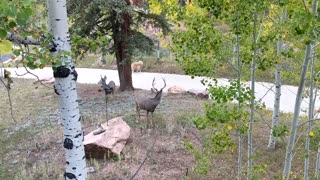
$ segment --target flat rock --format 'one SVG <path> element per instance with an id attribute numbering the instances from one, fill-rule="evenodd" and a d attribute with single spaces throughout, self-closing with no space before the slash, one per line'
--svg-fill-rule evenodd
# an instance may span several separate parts
<path id="1" fill-rule="evenodd" d="M 102 158 L 106 157 L 110 157 L 111 154 L 115 154 L 120 155 L 120 154 L 124 147 L 130 135 L 130 128 L 127 123 L 123 121 L 121 117 L 117 117 L 117 118 L 112 119 L 107 122 L 103 123 L 99 128 L 91 132 L 84 137 L 84 143 L 86 155 L 87 157 Z"/>
<path id="2" fill-rule="evenodd" d="M 169 88 L 168 89 L 168 93 L 176 94 L 180 93 L 184 93 L 187 91 L 185 89 L 179 86 L 175 85 Z"/>
<path id="3" fill-rule="evenodd" d="M 209 97 L 209 96 L 208 92 L 207 92 L 203 90 L 189 89 L 191 90 L 186 91 L 189 93 L 199 98 L 204 99 L 208 99 Z"/>

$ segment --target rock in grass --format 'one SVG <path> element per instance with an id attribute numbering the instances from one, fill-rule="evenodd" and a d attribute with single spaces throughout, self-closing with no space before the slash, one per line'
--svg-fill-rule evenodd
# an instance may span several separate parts
<path id="1" fill-rule="evenodd" d="M 91 132 L 84 137 L 84 141 L 85 151 L 87 158 L 91 157 L 94 158 L 108 158 L 113 154 L 115 154 L 120 155 L 120 154 L 124 147 L 130 135 L 130 128 L 127 123 L 123 121 L 121 117 L 117 117 L 117 118 L 112 119 L 107 122 L 103 123 L 99 128 Z"/>
<path id="2" fill-rule="evenodd" d="M 209 96 L 208 92 L 207 92 L 203 90 L 202 90 L 191 89 L 187 91 L 188 93 L 192 94 L 192 95 L 197 97 L 201 99 L 208 99 L 209 97 Z"/>

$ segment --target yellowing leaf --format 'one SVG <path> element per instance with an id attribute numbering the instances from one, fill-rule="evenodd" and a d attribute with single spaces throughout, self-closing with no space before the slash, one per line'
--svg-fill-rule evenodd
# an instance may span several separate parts
<path id="1" fill-rule="evenodd" d="M 5 75 L 8 76 L 12 75 L 11 74 L 11 72 L 9 71 L 5 71 Z"/>
<path id="2" fill-rule="evenodd" d="M 230 125 L 228 125 L 227 128 L 228 130 L 232 130 L 234 128 Z"/>
<path id="3" fill-rule="evenodd" d="M 2 40 L 0 43 L 0 54 L 9 54 L 12 50 L 12 43 L 10 41 L 6 40 Z"/>
<path id="4" fill-rule="evenodd" d="M 313 137 L 314 136 L 314 132 L 312 131 L 310 131 L 309 134 L 310 137 Z"/>

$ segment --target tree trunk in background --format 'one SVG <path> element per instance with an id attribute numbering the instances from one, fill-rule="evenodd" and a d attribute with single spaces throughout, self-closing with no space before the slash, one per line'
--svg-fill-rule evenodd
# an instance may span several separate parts
<path id="1" fill-rule="evenodd" d="M 318 147 L 316 159 L 315 174 L 315 179 L 319 179 L 320 175 L 319 171 L 320 173 L 320 141 L 318 144 Z"/>
<path id="2" fill-rule="evenodd" d="M 289 178 L 289 173 L 291 169 L 291 165 L 293 157 L 293 153 L 296 137 L 297 130 L 298 126 L 298 121 L 300 113 L 302 98 L 303 92 L 305 85 L 305 79 L 307 72 L 309 62 L 310 58 L 311 48 L 311 43 L 306 46 L 305 58 L 304 62 L 300 79 L 300 83 L 298 89 L 296 98 L 294 111 L 294 115 L 291 126 L 291 131 L 288 144 L 287 143 L 287 148 L 286 150 L 284 167 L 283 172 L 283 178 L 288 180 Z"/>
<path id="3" fill-rule="evenodd" d="M 57 71 L 54 72 L 55 82 L 55 91 L 58 96 L 59 102 L 59 106 L 62 122 L 64 129 L 64 143 L 66 162 L 65 179 L 74 179 L 83 180 L 87 178 L 86 166 L 86 162 L 83 141 L 83 133 L 80 121 L 80 115 L 76 87 L 77 74 L 71 61 L 72 61 L 71 56 L 68 56 L 61 59 L 63 66 L 57 68 Z M 66 0 L 54 1 L 48 0 L 48 28 L 50 33 L 54 35 L 53 42 L 55 47 L 50 50 L 54 56 L 63 51 L 71 52 L 70 37 L 68 27 L 66 4 Z"/>
<path id="4" fill-rule="evenodd" d="M 241 131 L 239 129 L 238 131 L 239 135 L 238 136 L 238 151 L 237 168 L 237 179 L 240 180 L 242 179 L 242 162 L 243 144 L 243 135 Z M 240 51 L 240 47 L 239 36 L 237 33 L 236 38 L 236 52 L 238 71 L 238 77 L 239 88 L 238 86 L 239 98 L 241 95 L 240 96 L 241 91 L 240 89 L 241 81 L 241 66 Z M 241 106 L 240 101 L 238 101 L 238 108 L 240 111 Z"/>
<path id="5" fill-rule="evenodd" d="M 309 102 L 308 121 L 308 126 L 307 130 L 306 135 L 305 152 L 306 150 L 304 169 L 304 179 L 307 180 L 309 179 L 309 169 L 310 157 L 309 159 L 310 153 L 310 133 L 312 129 L 312 127 L 314 116 L 314 111 L 315 99 L 317 95 L 315 91 L 316 91 L 314 79 L 314 68 L 316 56 L 316 51 L 317 50 L 313 49 L 313 54 L 311 62 L 311 68 L 310 83 Z M 313 13 L 316 17 L 317 15 L 318 4 L 317 0 L 314 0 L 312 5 Z"/>
<path id="6" fill-rule="evenodd" d="M 305 152 L 306 152 L 305 156 L 304 171 L 304 180 L 308 180 L 309 178 L 309 165 L 310 147 L 310 137 L 309 135 L 312 129 L 312 122 L 314 118 L 314 114 L 313 116 L 314 110 L 314 106 L 313 102 L 314 96 L 314 71 L 315 53 L 313 53 L 313 56 L 311 61 L 311 65 L 310 84 L 309 98 L 308 117 L 308 121 L 307 125 L 308 125 L 306 133 Z"/>
<path id="7" fill-rule="evenodd" d="M 309 43 L 306 47 L 304 64 L 303 65 L 300 81 L 300 82 L 297 93 L 295 107 L 294 111 L 294 115 L 291 126 L 291 132 L 287 146 L 285 157 L 284 167 L 283 172 L 283 178 L 289 179 L 289 173 L 291 169 L 291 165 L 293 156 L 293 152 L 294 148 L 296 135 L 298 126 L 298 122 L 300 111 L 301 104 L 303 92 L 305 84 L 305 80 L 307 72 L 308 66 L 311 57 L 311 48 L 313 47 Z M 318 1 L 314 0 L 312 6 L 314 16 L 318 16 L 317 7 Z"/>
<path id="8" fill-rule="evenodd" d="M 119 90 L 121 91 L 130 90 L 134 90 L 132 83 L 131 59 L 131 57 L 128 51 L 128 46 L 130 35 L 130 31 L 131 19 L 130 14 L 126 13 L 125 12 L 122 16 L 122 21 L 121 23 L 118 21 L 113 33 L 113 38 L 115 45 L 115 51 L 117 63 L 118 72 L 120 84 Z"/>
<path id="9" fill-rule="evenodd" d="M 252 97 L 250 101 L 250 118 L 248 132 L 248 144 L 247 142 L 248 148 L 248 153 L 247 179 L 250 180 L 252 179 L 252 164 L 253 144 L 253 138 L 252 134 L 253 128 L 254 119 L 254 115 L 255 109 L 254 111 L 255 101 L 255 79 L 256 67 L 257 47 L 257 13 L 255 10 L 254 15 L 253 35 L 253 54 L 251 66 L 251 91 Z M 254 5 L 256 8 L 256 3 Z"/>
<path id="10" fill-rule="evenodd" d="M 268 148 L 273 149 L 275 149 L 276 141 L 276 139 L 273 134 L 274 129 L 279 123 L 280 102 L 281 92 L 281 68 L 279 64 L 277 66 L 275 77 L 275 91 L 274 108 L 272 118 L 272 122 L 269 139 Z M 281 58 L 281 54 L 283 42 L 280 38 L 277 43 L 277 56 Z M 282 15 L 280 21 L 280 25 L 283 24 L 284 21 L 286 17 L 286 9 L 283 9 Z"/>
<path id="11" fill-rule="evenodd" d="M 275 77 L 275 91 L 274 108 L 272 118 L 272 122 L 269 139 L 268 148 L 273 149 L 275 149 L 276 142 L 276 138 L 274 137 L 273 132 L 275 127 L 278 126 L 279 122 L 280 103 L 281 91 L 281 69 L 280 65 L 277 65 L 277 67 Z"/>

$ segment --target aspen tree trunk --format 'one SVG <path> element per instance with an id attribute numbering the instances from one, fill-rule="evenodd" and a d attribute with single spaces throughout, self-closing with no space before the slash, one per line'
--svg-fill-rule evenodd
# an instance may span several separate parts
<path id="1" fill-rule="evenodd" d="M 272 118 L 272 122 L 269 139 L 268 148 L 273 149 L 275 149 L 276 141 L 276 140 L 273 134 L 274 129 L 279 123 L 280 102 L 281 92 L 281 68 L 279 64 L 277 66 L 275 77 L 275 93 L 274 106 Z M 282 47 L 283 43 L 281 39 L 279 39 L 277 43 L 277 56 L 281 56 Z M 280 26 L 282 25 L 286 17 L 286 9 L 284 9 L 280 20 Z"/>
<path id="2" fill-rule="evenodd" d="M 310 137 L 309 135 L 311 131 L 312 125 L 312 121 L 314 118 L 313 112 L 314 112 L 313 102 L 314 96 L 314 80 L 313 82 L 314 74 L 314 69 L 315 53 L 314 53 L 312 58 L 311 65 L 310 85 L 309 97 L 308 118 L 308 119 L 306 135 L 305 149 L 306 155 L 305 153 L 304 171 L 304 180 L 308 180 L 309 178 L 308 172 L 309 170 L 309 166 L 310 144 Z"/>
<path id="3" fill-rule="evenodd" d="M 257 46 L 257 34 L 256 30 L 257 24 L 257 14 L 258 13 L 254 12 L 254 18 L 253 37 L 253 49 L 253 55 L 251 67 L 251 92 L 252 98 L 251 96 L 250 111 L 250 119 L 248 131 L 248 160 L 247 175 L 247 179 L 250 180 L 252 177 L 252 161 L 253 145 L 253 141 L 252 134 L 253 128 L 254 116 L 255 94 L 255 72 L 256 66 Z"/>
<path id="4" fill-rule="evenodd" d="M 308 121 L 308 128 L 306 134 L 306 140 L 305 149 L 306 153 L 305 158 L 304 172 L 304 176 L 305 180 L 308 180 L 309 178 L 309 165 L 310 147 L 310 137 L 309 135 L 312 129 L 312 121 L 314 118 L 314 107 L 316 99 L 316 93 L 314 93 L 315 89 L 314 78 L 314 67 L 316 55 L 316 51 L 317 50 L 313 49 L 313 53 L 311 65 L 310 85 L 309 102 Z M 312 5 L 312 9 L 315 16 L 318 16 L 317 10 L 318 6 L 318 1 L 316 0 L 314 0 Z M 316 163 L 316 172 L 318 168 L 317 166 L 320 165 Z M 315 162 L 318 162 L 318 154 L 317 157 L 317 161 Z"/>
<path id="5" fill-rule="evenodd" d="M 291 131 L 289 139 L 287 146 L 285 157 L 285 160 L 283 172 L 283 178 L 288 180 L 289 178 L 289 173 L 291 169 L 291 165 L 293 156 L 293 152 L 295 143 L 296 136 L 298 125 L 298 121 L 300 113 L 302 97 L 303 92 L 305 85 L 305 79 L 308 67 L 310 57 L 311 49 L 311 43 L 306 46 L 305 58 L 303 66 L 298 89 L 296 98 L 294 111 L 294 115 L 291 126 Z"/>
<path id="6" fill-rule="evenodd" d="M 238 140 L 238 168 L 237 166 L 238 172 L 238 180 L 241 180 L 242 178 L 242 161 L 243 137 L 242 133 L 239 129 L 238 131 L 239 135 Z M 240 96 L 241 74 L 241 69 L 240 52 L 239 36 L 237 33 L 236 38 L 236 53 L 238 64 L 238 76 L 239 96 Z M 238 105 L 239 111 L 241 105 L 239 100 Z"/>
<path id="7" fill-rule="evenodd" d="M 61 59 L 62 63 L 62 66 L 58 67 L 54 73 L 55 81 L 55 91 L 58 96 L 62 122 L 64 129 L 64 143 L 66 162 L 66 170 L 64 175 L 65 179 L 72 179 L 83 180 L 87 178 L 86 165 L 83 141 L 84 135 L 81 126 L 79 108 L 77 98 L 76 84 L 77 74 L 71 61 L 72 61 L 71 56 L 67 55 Z M 49 19 L 48 24 L 49 32 L 54 36 L 53 41 L 54 47 L 50 50 L 54 56 L 63 51 L 70 52 L 71 50 L 70 38 L 68 28 L 66 4 L 66 0 L 52 1 L 54 0 L 48 0 L 48 15 Z"/>
<path id="8" fill-rule="evenodd" d="M 320 165 L 320 143 L 319 141 L 318 147 L 316 161 L 315 174 L 314 178 L 315 176 L 315 179 L 319 179 L 320 175 L 319 177 Z"/>
<path id="9" fill-rule="evenodd" d="M 300 82 L 297 93 L 293 120 L 291 126 L 291 132 L 288 143 L 285 156 L 285 160 L 283 172 L 283 178 L 289 179 L 289 174 L 291 169 L 291 165 L 293 156 L 293 152 L 295 143 L 296 134 L 298 126 L 298 122 L 302 98 L 302 94 L 304 89 L 305 83 L 305 79 L 307 71 L 310 58 L 311 50 L 311 44 L 306 45 L 306 53 L 304 62 L 301 75 Z M 312 1 L 314 2 L 312 7 L 314 15 L 317 16 L 317 4 L 318 4 L 317 0 Z"/>

